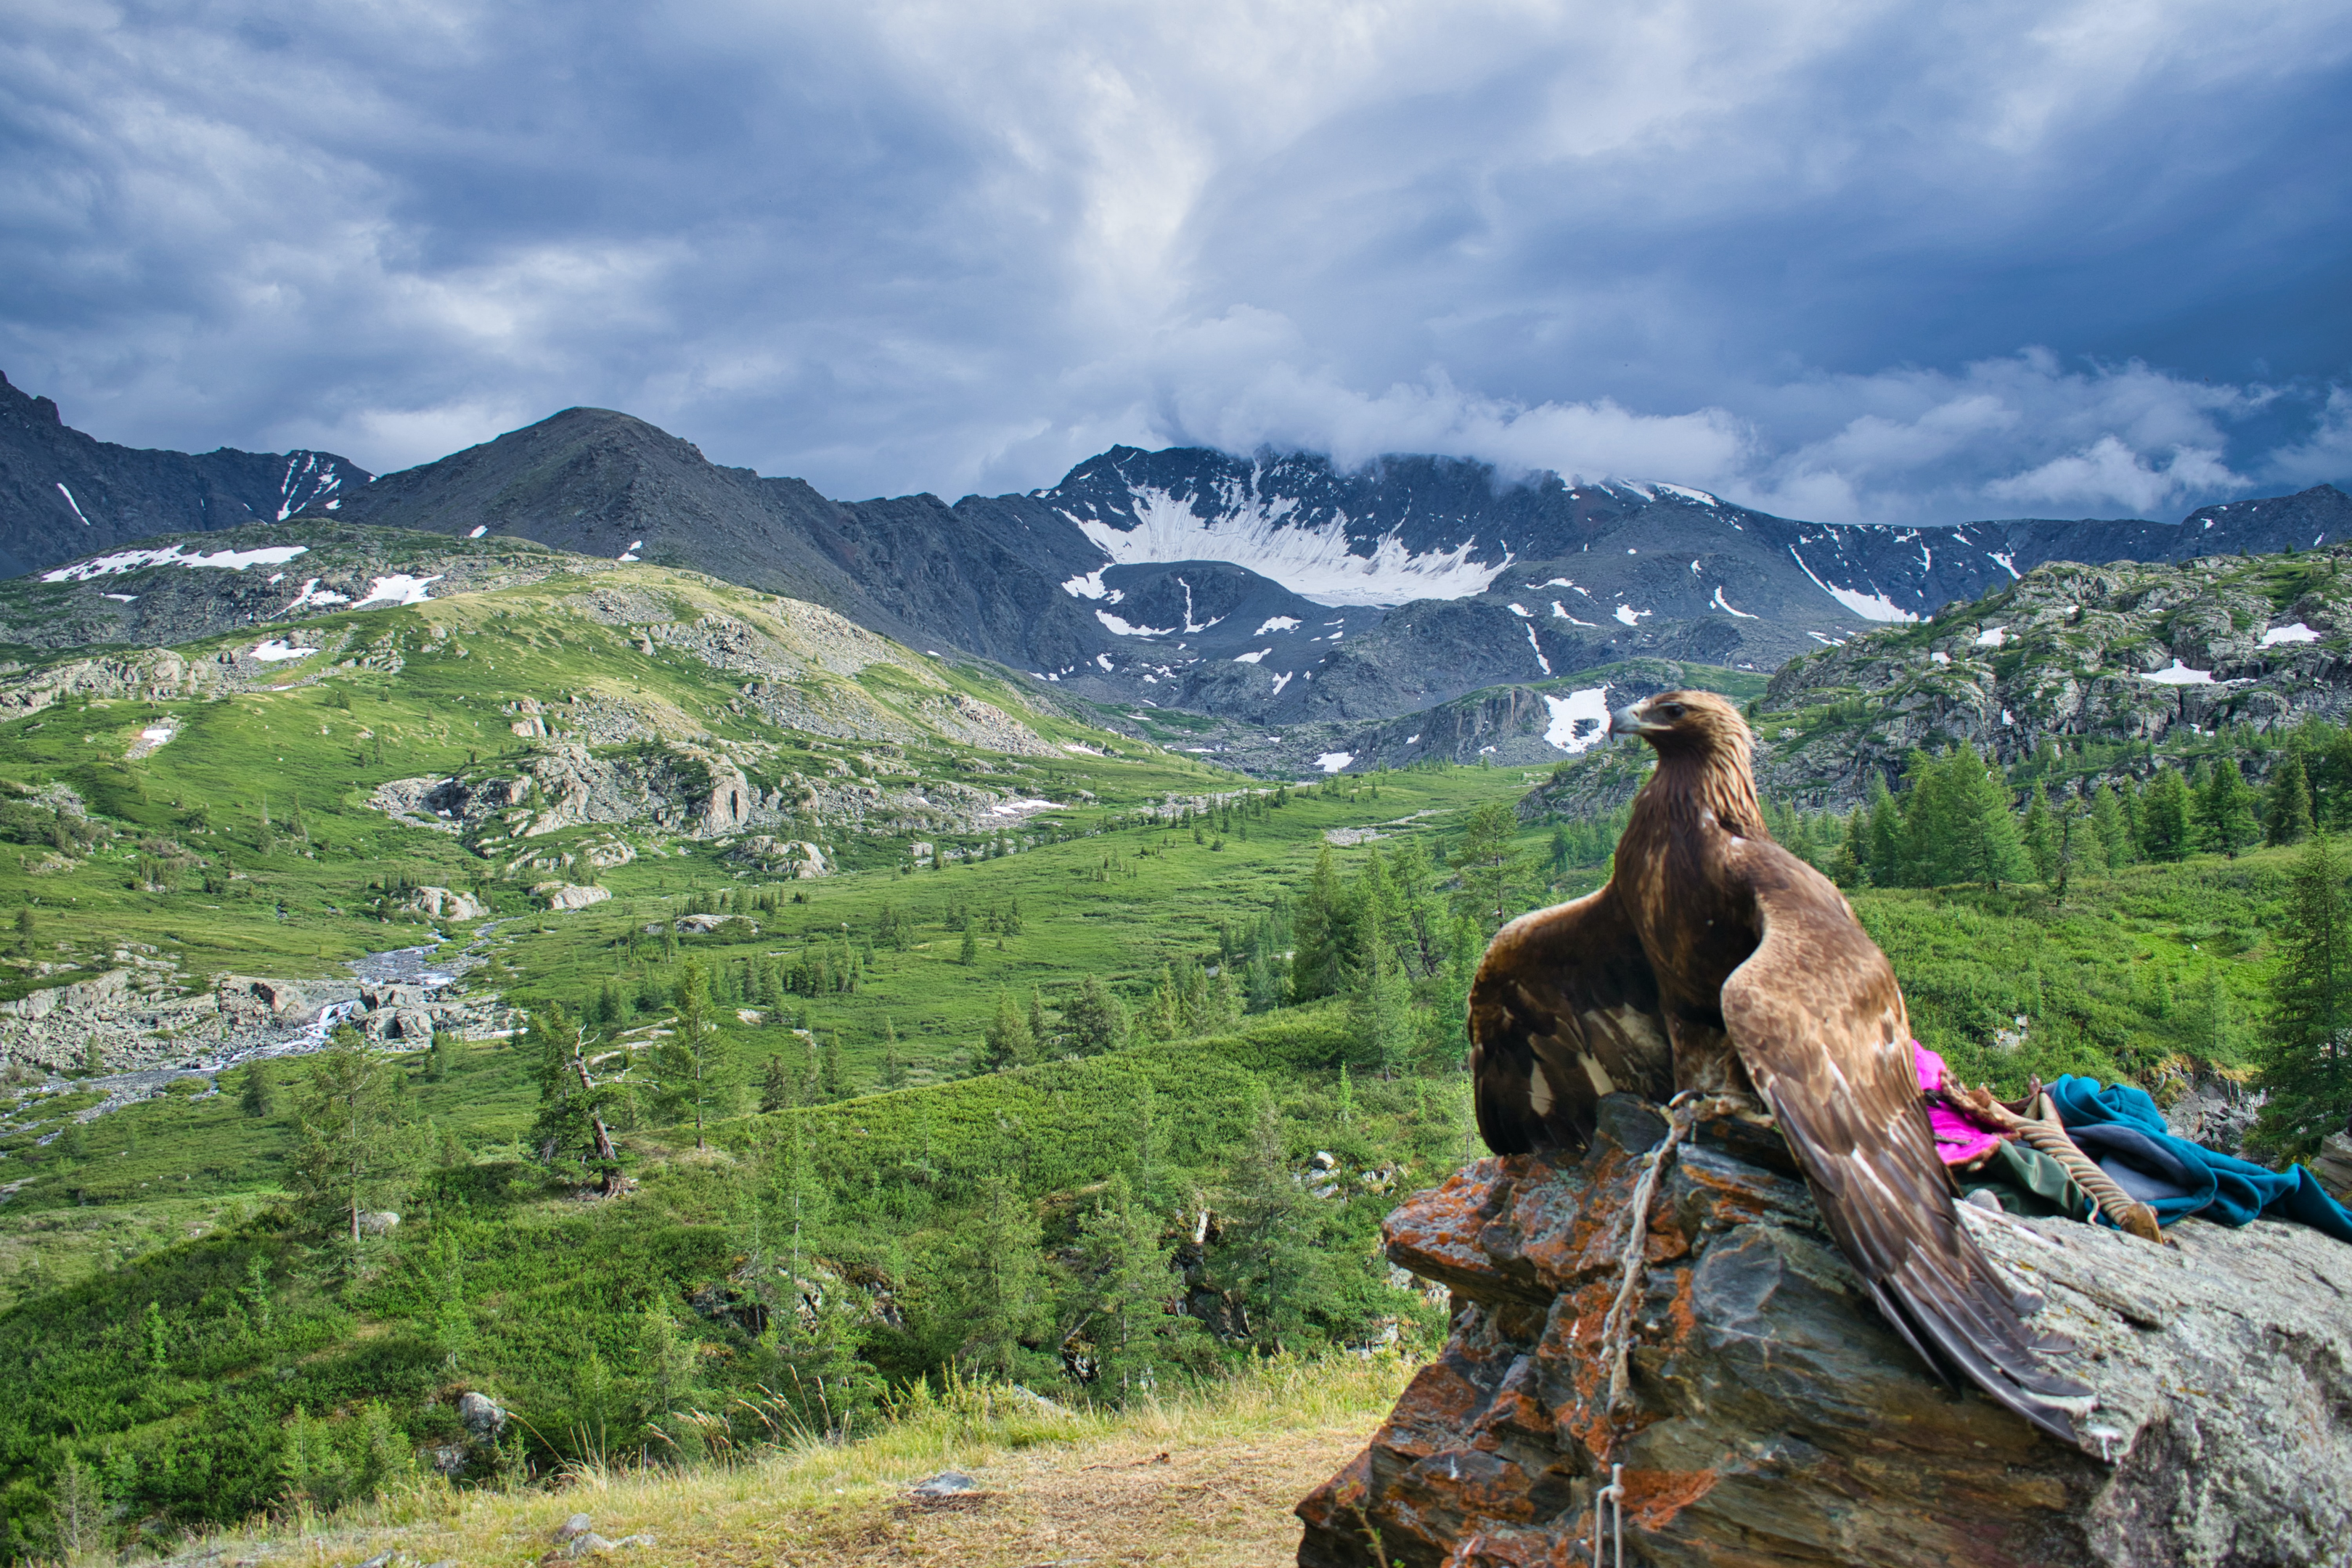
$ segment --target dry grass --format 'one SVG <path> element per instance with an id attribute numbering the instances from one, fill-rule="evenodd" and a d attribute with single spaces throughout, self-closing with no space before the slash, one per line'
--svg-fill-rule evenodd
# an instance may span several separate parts
<path id="1" fill-rule="evenodd" d="M 1397 1396 L 1411 1367 L 1394 1356 L 1273 1363 L 1242 1378 L 1120 1412 L 1052 1411 L 1003 1390 L 973 1386 L 907 1404 L 883 1430 L 849 1445 L 806 1443 L 739 1456 L 735 1462 L 690 1470 L 578 1468 L 546 1487 L 511 1492 L 457 1491 L 436 1485 L 305 1528 L 188 1543 L 177 1562 L 213 1552 L 212 1564 L 268 1562 L 347 1565 L 394 1550 L 418 1563 L 527 1564 L 551 1554 L 552 1530 L 572 1512 L 586 1512 L 607 1538 L 650 1531 L 658 1542 L 602 1558 L 604 1563 L 813 1568 L 836 1564 L 1027 1568 L 1149 1564 L 1192 1568 L 1257 1568 L 1291 1563 L 1299 1533 L 1291 1507 L 1359 1450 Z M 971 1474 L 984 1489 L 979 1495 L 926 1503 L 907 1495 L 911 1483 L 950 1468 Z"/>

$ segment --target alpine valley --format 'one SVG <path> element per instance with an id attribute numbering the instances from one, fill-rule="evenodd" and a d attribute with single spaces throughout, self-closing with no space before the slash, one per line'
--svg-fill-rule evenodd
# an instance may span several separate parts
<path id="1" fill-rule="evenodd" d="M 417 468 L 376 477 L 330 453 L 136 452 L 73 431 L 48 400 L 0 387 L 0 1563 L 526 1562 L 610 1552 L 643 1561 L 1265 1563 L 1299 1549 L 1290 1506 L 1349 1459 L 1450 1327 L 1448 1289 L 1524 1293 L 1520 1253 L 1384 1251 L 1385 1217 L 1444 1212 L 1489 1250 L 1519 1243 L 1475 1210 L 1464 998 L 1501 921 L 1600 885 L 1646 756 L 1602 743 L 1612 705 L 1683 683 L 1728 693 L 1751 718 L 1773 835 L 1837 879 L 1902 977 L 1915 1029 L 1966 1078 L 2005 1088 L 2075 1070 L 2150 1088 L 2182 1136 L 2335 1170 L 2352 1071 L 2308 1071 L 2276 998 L 2307 994 L 2323 829 L 2352 825 L 2352 500 L 2330 486 L 2156 521 L 1996 521 L 1896 530 L 1784 521 L 1669 482 L 1583 481 L 1407 455 L 1345 471 L 1315 456 L 1113 448 L 1034 494 L 846 500 L 732 468 L 625 414 L 577 408 Z M 1853 1467 L 1837 1497 L 1858 1538 L 1894 1539 L 1959 1453 L 2003 1507 L 2073 1507 L 2116 1476 L 2114 1507 L 2202 1531 L 2191 1394 L 2226 1289 L 2155 1306 L 2171 1255 L 2122 1281 L 2102 1263 L 2037 1276 L 2147 1386 L 2112 1470 L 1901 1373 L 1909 1470 Z M 2228 1415 L 2242 1455 L 2304 1454 L 2272 1425 L 2352 1451 L 2309 1394 L 2344 1346 L 2272 1334 L 2269 1317 L 2231 1330 L 2263 1358 Z M 1659 1289 L 1815 1224 L 1802 1189 L 1760 1169 L 1674 1210 L 1722 1240 L 1656 1275 Z M 1842 1264 L 1802 1238 L 1806 1309 L 1739 1331 L 1776 1358 L 1781 1331 L 1896 1378 Z M 1355 1562 L 1346 1473 L 1321 1492 L 1309 1552 Z M 1386 1500 L 1486 1485 L 1482 1436 Z M 1793 1453 L 1801 1420 L 1755 1378 L 1736 1418 Z M 1662 1295 L 1633 1333 L 1643 1380 L 1692 1322 Z M 2294 1561 L 2291 1525 L 2244 1515 L 2227 1561 Z M 1627 1513 L 1654 1561 L 1688 1562 L 1665 1505 Z M 2324 1499 L 2352 1487 L 2330 1459 L 2263 1470 Z M 1438 1568 L 1450 1547 L 1384 1522 L 1391 1561 Z M 1775 1563 L 1848 1563 L 1833 1544 L 1781 1543 Z"/>

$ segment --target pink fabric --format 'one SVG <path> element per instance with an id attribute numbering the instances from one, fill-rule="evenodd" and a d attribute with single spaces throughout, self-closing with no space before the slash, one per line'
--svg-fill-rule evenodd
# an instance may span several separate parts
<path id="1" fill-rule="evenodd" d="M 1947 1165 L 1963 1165 L 1980 1158 L 2002 1140 L 2003 1133 L 1986 1129 L 1946 1103 L 1931 1099 L 1928 1103 L 1929 1118 L 1939 1156 Z M 1920 1088 L 1924 1095 L 1940 1087 L 1946 1075 L 1946 1065 L 1939 1055 L 1916 1040 L 1911 1043 Z"/>

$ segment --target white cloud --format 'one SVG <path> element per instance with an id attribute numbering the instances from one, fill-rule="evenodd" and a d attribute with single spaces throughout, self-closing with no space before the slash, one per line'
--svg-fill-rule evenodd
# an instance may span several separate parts
<path id="1" fill-rule="evenodd" d="M 1612 8 L 1548 0 L 1409 0 L 1357 7 L 1104 4 L 639 6 L 449 1 L 295 11 L 281 0 L 129 10 L 33 0 L 0 41 L 0 128 L 17 153 L 0 191 L 0 368 L 105 437 L 179 447 L 319 444 L 381 469 L 423 459 L 575 403 L 625 408 L 698 441 L 715 459 L 803 476 L 836 496 L 1031 487 L 1114 441 L 1314 446 L 1349 461 L 1400 447 L 1683 482 L 1777 510 L 1843 520 L 1966 516 L 2023 505 L 2149 510 L 2218 487 L 2340 478 L 2352 464 L 2352 411 L 2311 409 L 2351 362 L 2332 159 L 2280 159 L 2336 123 L 2351 35 L 2342 0 L 2007 0 L 1950 15 L 1867 0 Z M 2223 352 L 2187 349 L 2180 322 L 2243 321 Z M 2306 274 L 2315 312 L 2273 308 Z"/>

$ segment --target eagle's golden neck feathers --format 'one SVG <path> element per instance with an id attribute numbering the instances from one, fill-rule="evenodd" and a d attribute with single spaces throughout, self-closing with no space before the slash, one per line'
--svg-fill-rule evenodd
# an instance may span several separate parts
<path id="1" fill-rule="evenodd" d="M 1660 766 L 1643 794 L 1654 795 L 1675 815 L 1709 813 L 1725 830 L 1741 837 L 1769 838 L 1752 774 L 1752 734 L 1735 705 L 1718 695 L 1705 691 L 1683 690 L 1664 692 L 1620 711 L 1612 730 L 1638 734 L 1657 751 Z"/>

